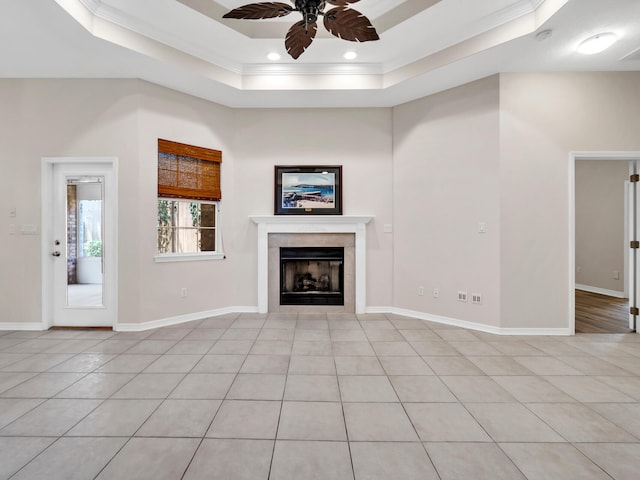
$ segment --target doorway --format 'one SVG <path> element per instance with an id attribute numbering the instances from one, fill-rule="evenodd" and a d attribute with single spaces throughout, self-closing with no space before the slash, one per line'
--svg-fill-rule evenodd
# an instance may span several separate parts
<path id="1" fill-rule="evenodd" d="M 570 328 L 573 333 L 628 333 L 634 331 L 637 315 L 633 308 L 638 298 L 636 292 L 637 252 L 630 248 L 630 240 L 635 238 L 638 213 L 635 190 L 637 183 L 629 183 L 630 176 L 637 172 L 637 164 L 640 157 L 639 152 L 583 152 L 571 154 L 570 159 L 570 296 Z"/>
<path id="2" fill-rule="evenodd" d="M 42 166 L 42 213 L 43 327 L 59 326 L 66 327 L 116 327 L 117 293 L 117 239 L 116 230 L 117 220 L 115 159 L 95 158 L 44 158 Z"/>
<path id="3" fill-rule="evenodd" d="M 612 296 L 579 289 L 578 287 L 575 291 L 576 306 L 575 321 L 575 333 L 631 333 L 632 331 L 629 326 L 629 299 Z"/>

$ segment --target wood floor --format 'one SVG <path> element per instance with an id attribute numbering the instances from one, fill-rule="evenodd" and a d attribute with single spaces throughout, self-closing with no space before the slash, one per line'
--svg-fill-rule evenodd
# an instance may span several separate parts
<path id="1" fill-rule="evenodd" d="M 593 293 L 580 290 L 575 290 L 575 300 L 576 306 L 575 319 L 576 333 L 629 333 L 630 331 L 628 324 L 629 306 L 628 299 L 617 298 Z"/>

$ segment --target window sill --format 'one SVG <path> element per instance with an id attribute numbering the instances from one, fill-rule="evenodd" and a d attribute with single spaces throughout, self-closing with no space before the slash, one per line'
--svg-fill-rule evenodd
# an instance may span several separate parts
<path id="1" fill-rule="evenodd" d="M 191 253 L 169 254 L 159 254 L 154 256 L 154 261 L 157 263 L 178 262 L 197 261 L 222 260 L 227 257 L 225 257 L 224 253 L 217 252 L 215 253 Z"/>

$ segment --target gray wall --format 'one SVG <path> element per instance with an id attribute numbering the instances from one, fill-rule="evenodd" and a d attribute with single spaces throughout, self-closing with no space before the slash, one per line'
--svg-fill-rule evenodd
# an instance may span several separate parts
<path id="1" fill-rule="evenodd" d="M 570 256 L 569 201 L 570 153 L 590 151 L 640 151 L 640 73 L 604 72 L 596 73 L 501 74 L 501 287 L 501 316 L 503 327 L 566 328 L 570 322 L 570 300 L 573 294 L 569 281 Z"/>
<path id="2" fill-rule="evenodd" d="M 136 80 L 0 80 L 0 103 L 8 113 L 0 119 L 0 212 L 4 212 L 0 261 L 0 321 L 40 323 L 40 235 L 9 235 L 8 224 L 40 224 L 40 159 L 45 156 L 117 156 L 119 160 L 119 322 L 136 323 L 222 308 L 256 305 L 256 229 L 247 216 L 272 213 L 274 164 L 336 164 L 344 166 L 344 214 L 376 216 L 367 231 L 368 306 L 401 309 L 506 329 L 568 329 L 570 322 L 569 172 L 571 151 L 640 151 L 640 73 L 596 73 L 501 74 L 391 109 L 295 109 L 235 110 Z M 166 138 L 222 150 L 223 236 L 227 260 L 158 265 L 153 261 L 156 245 L 156 138 Z M 456 299 L 457 290 L 483 294 L 483 305 L 460 304 Z M 179 298 L 180 287 L 189 288 L 189 298 Z M 17 218 L 10 219 L 6 212 L 17 206 Z M 431 297 L 432 288 L 440 288 L 440 299 Z M 487 233 L 477 232 L 480 221 L 486 224 Z M 384 224 L 392 224 L 393 233 L 384 232 Z M 416 295 L 419 286 L 425 287 L 425 296 Z"/>
<path id="3" fill-rule="evenodd" d="M 625 181 L 629 181 L 629 161 L 594 161 L 584 160 L 576 162 L 575 175 L 575 206 L 576 272 L 575 277 L 577 285 L 614 292 L 624 293 L 625 246 Z M 614 279 L 614 271 L 619 272 L 618 279 Z"/>

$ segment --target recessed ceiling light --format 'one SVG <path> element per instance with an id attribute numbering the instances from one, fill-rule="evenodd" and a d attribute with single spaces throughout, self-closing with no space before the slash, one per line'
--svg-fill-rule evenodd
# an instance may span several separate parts
<path id="1" fill-rule="evenodd" d="M 593 36 L 585 40 L 578 46 L 577 50 L 579 53 L 591 55 L 599 53 L 607 49 L 617 41 L 618 37 L 614 33 L 608 32 L 606 33 L 601 33 Z"/>
<path id="2" fill-rule="evenodd" d="M 268 59 L 272 61 L 275 61 L 280 60 L 281 57 L 280 54 L 279 54 L 275 52 L 270 52 L 267 56 Z"/>
<path id="3" fill-rule="evenodd" d="M 357 53 L 354 51 L 348 51 L 344 53 L 343 58 L 347 60 L 352 60 L 358 57 Z"/>

